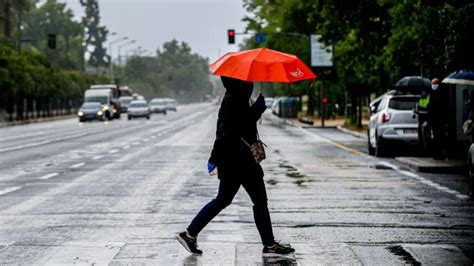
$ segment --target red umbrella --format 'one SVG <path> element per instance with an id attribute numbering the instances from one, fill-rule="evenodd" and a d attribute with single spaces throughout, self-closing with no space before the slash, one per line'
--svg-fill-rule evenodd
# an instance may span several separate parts
<path id="1" fill-rule="evenodd" d="M 214 75 L 224 76 L 252 82 L 294 82 L 304 80 L 318 78 L 297 56 L 265 48 L 260 48 L 238 52 L 231 52 L 227 53 L 209 66 Z"/>

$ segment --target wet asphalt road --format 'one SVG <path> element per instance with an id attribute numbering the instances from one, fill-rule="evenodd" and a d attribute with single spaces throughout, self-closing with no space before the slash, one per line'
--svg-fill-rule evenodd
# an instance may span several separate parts
<path id="1" fill-rule="evenodd" d="M 217 108 L 208 104 L 182 106 L 179 111 L 166 116 L 156 115 L 150 120 L 114 121 L 107 123 L 92 123 L 78 124 L 75 119 L 0 129 L 0 264 L 95 265 L 149 264 L 154 265 L 262 264 L 276 262 L 262 260 L 259 238 L 253 222 L 251 203 L 244 191 L 240 191 L 232 205 L 223 211 L 199 236 L 200 247 L 204 250 L 204 256 L 190 256 L 174 239 L 174 233 L 183 230 L 201 206 L 214 197 L 218 181 L 206 173 L 206 163 L 213 140 Z M 262 138 L 268 145 L 268 159 L 263 162 L 271 212 L 276 237 L 292 244 L 297 250 L 294 263 L 303 264 L 393 265 L 408 264 L 472 265 L 474 254 L 474 209 L 472 204 L 462 198 L 462 191 L 455 191 L 430 179 L 398 168 L 388 160 L 380 160 L 350 149 L 359 145 L 357 141 L 329 131 L 305 130 L 290 125 L 267 113 L 260 128 Z"/>

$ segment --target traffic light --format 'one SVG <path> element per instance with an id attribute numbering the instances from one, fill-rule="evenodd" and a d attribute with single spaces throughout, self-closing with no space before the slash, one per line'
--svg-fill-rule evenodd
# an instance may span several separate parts
<path id="1" fill-rule="evenodd" d="M 48 34 L 48 47 L 51 49 L 56 49 L 56 34 Z"/>
<path id="2" fill-rule="evenodd" d="M 228 37 L 228 44 L 235 44 L 235 30 L 233 29 L 229 29 L 227 33 Z"/>
<path id="3" fill-rule="evenodd" d="M 322 97 L 322 103 L 326 104 L 327 102 L 328 104 L 328 100 L 325 96 L 323 99 Z"/>

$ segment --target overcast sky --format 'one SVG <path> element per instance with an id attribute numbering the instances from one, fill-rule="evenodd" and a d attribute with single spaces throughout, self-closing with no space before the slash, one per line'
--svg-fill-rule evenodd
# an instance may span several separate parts
<path id="1" fill-rule="evenodd" d="M 116 32 L 117 36 L 110 37 L 111 41 L 119 36 L 126 36 L 137 41 L 137 44 L 124 47 L 122 52 L 140 46 L 150 51 L 156 51 L 163 43 L 173 39 L 187 42 L 195 52 L 209 58 L 212 62 L 227 51 L 234 51 L 238 49 L 238 45 L 227 45 L 227 29 L 234 28 L 238 32 L 242 32 L 246 26 L 241 20 L 246 13 L 241 0 L 99 0 L 99 4 L 101 16 L 101 24 L 105 25 L 111 32 Z M 66 2 L 79 19 L 83 14 L 83 7 L 79 4 L 79 0 L 58 0 L 62 2 Z M 112 51 L 116 59 L 118 45 L 114 45 Z M 243 37 L 237 36 L 236 41 L 241 41 Z"/>

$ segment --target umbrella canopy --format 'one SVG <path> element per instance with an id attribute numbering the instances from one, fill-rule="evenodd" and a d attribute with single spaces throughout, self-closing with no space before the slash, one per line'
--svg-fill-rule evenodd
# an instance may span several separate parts
<path id="1" fill-rule="evenodd" d="M 239 52 L 231 52 L 227 53 L 209 66 L 214 75 L 224 76 L 252 82 L 293 82 L 310 79 L 315 79 L 317 76 L 296 56 L 265 48 L 260 48 Z"/>
<path id="2" fill-rule="evenodd" d="M 431 82 L 428 78 L 424 78 L 420 76 L 406 76 L 398 81 L 395 85 L 395 88 L 403 90 L 404 89 L 430 89 L 431 87 Z"/>
<path id="3" fill-rule="evenodd" d="M 470 70 L 461 70 L 452 73 L 445 78 L 442 82 L 442 83 L 455 84 L 459 84 L 474 85 L 474 71 Z"/>

